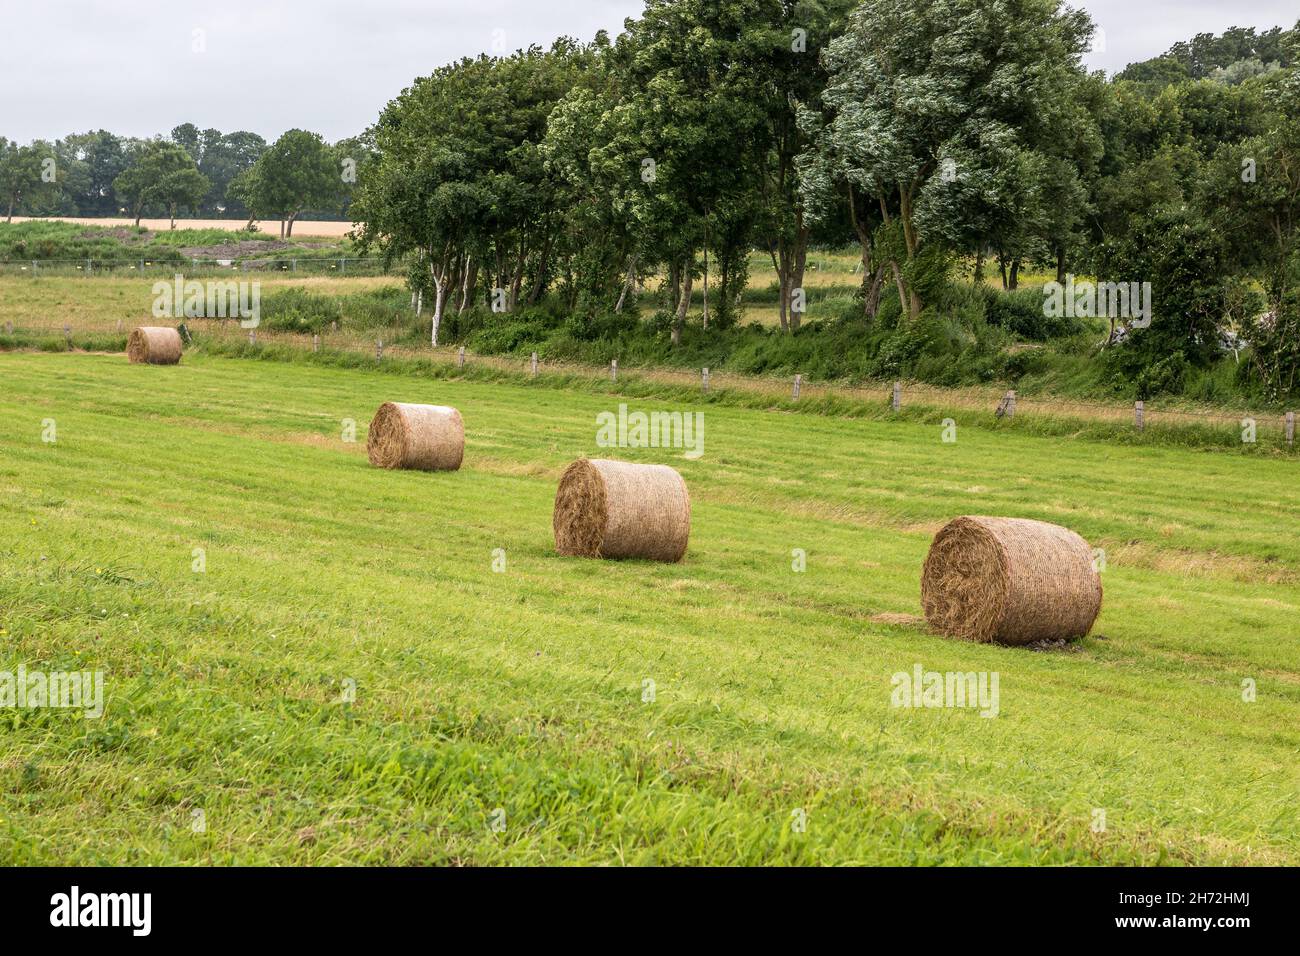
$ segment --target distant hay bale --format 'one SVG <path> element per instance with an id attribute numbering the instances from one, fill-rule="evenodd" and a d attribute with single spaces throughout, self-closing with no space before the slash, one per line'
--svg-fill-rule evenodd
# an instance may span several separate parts
<path id="1" fill-rule="evenodd" d="M 1046 522 L 1013 518 L 964 516 L 954 519 L 935 535 L 922 572 L 922 604 L 927 622 L 937 632 L 974 641 L 1022 645 L 1045 640 L 1066 640 L 1087 635 L 1100 611 L 1103 590 L 1088 543 L 1071 530 Z"/>
<path id="2" fill-rule="evenodd" d="M 617 461 L 580 459 L 569 466 L 560 480 L 555 501 L 553 523 L 557 552 L 566 556 L 614 558 L 638 558 L 672 562 L 680 562 L 687 548 L 690 525 L 690 501 L 686 485 L 679 472 L 668 466 L 635 464 Z"/>
<path id="3" fill-rule="evenodd" d="M 390 469 L 458 470 L 462 462 L 464 449 L 464 425 L 459 411 L 453 407 L 387 402 L 380 406 L 369 427 L 367 449 L 370 462 L 379 467 Z"/>
<path id="4" fill-rule="evenodd" d="M 183 343 L 179 332 L 175 329 L 167 327 L 136 327 L 128 337 L 127 352 L 129 360 L 133 363 L 158 364 L 176 364 L 180 361 L 183 349 Z"/>

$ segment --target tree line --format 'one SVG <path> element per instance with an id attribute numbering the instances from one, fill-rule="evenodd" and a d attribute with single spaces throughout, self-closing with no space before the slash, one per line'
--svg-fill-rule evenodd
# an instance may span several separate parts
<path id="1" fill-rule="evenodd" d="M 129 217 L 137 223 L 145 216 L 164 216 L 175 222 L 178 214 L 198 218 L 280 219 L 282 235 L 291 235 L 294 220 L 307 211 L 322 217 L 345 217 L 359 166 L 367 159 L 364 145 L 355 137 L 330 145 L 319 134 L 299 129 L 289 130 L 270 145 L 257 133 L 242 131 L 228 133 L 187 123 L 174 128 L 168 136 L 143 139 L 117 136 L 103 129 L 49 141 L 38 140 L 24 145 L 0 136 L 0 202 L 8 222 L 15 216 Z"/>
<path id="2" fill-rule="evenodd" d="M 1111 312 L 1104 356 L 1117 375 L 1152 393 L 1218 361 L 1226 338 L 1245 347 L 1250 370 L 1272 398 L 1300 390 L 1300 27 L 1203 34 L 1109 78 L 1082 65 L 1099 34 L 1087 14 L 1051 0 L 650 0 L 619 34 L 452 62 L 417 80 L 388 104 L 364 135 L 332 145 L 307 130 L 290 130 L 271 145 L 252 133 L 178 127 L 167 137 L 132 141 L 101 131 L 25 146 L 0 139 L 0 201 L 10 214 L 222 216 L 280 220 L 286 236 L 300 214 L 346 215 L 358 224 L 359 243 L 405 270 L 415 302 L 431 304 L 434 343 L 446 316 L 484 308 L 518 317 L 535 308 L 617 329 L 650 288 L 660 303 L 647 326 L 674 348 L 690 328 L 719 337 L 740 317 L 752 250 L 761 250 L 776 274 L 779 328 L 797 334 L 805 320 L 809 250 L 852 244 L 861 259 L 857 319 L 865 331 L 901 330 L 886 346 L 902 357 L 938 333 L 956 342 L 980 330 L 957 291 L 993 282 L 1014 293 L 1026 272 L 1091 276 L 1113 284 L 1150 283 L 1150 325 Z M 937 318 L 967 327 L 934 331 Z"/>
<path id="3" fill-rule="evenodd" d="M 1096 31 L 1087 14 L 1050 0 L 652 0 L 619 36 L 460 60 L 417 80 L 387 105 L 363 139 L 374 155 L 351 206 L 365 243 L 409 264 L 411 288 L 433 304 L 432 338 L 446 314 L 490 301 L 501 312 L 553 299 L 571 313 L 621 313 L 633 289 L 658 276 L 665 335 L 679 343 L 698 283 L 709 283 L 701 322 L 721 330 L 737 319 L 753 247 L 769 255 L 780 286 L 780 327 L 798 331 L 809 248 L 855 242 L 862 255 L 862 317 L 873 322 L 884 305 L 908 324 L 941 309 L 959 270 L 1014 290 L 1026 268 L 1152 282 L 1155 320 L 1149 329 L 1111 322 L 1136 371 L 1212 362 L 1224 325 L 1249 326 L 1257 360 L 1275 389 L 1296 387 L 1296 215 L 1300 205 L 1300 86 L 1296 74 L 1300 29 L 1205 35 L 1110 79 L 1081 65 Z"/>

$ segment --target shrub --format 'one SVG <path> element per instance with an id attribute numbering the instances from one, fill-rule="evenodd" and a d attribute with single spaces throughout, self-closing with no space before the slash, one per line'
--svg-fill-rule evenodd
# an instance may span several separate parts
<path id="1" fill-rule="evenodd" d="M 1023 339 L 1040 342 L 1078 334 L 1085 329 L 1084 323 L 1079 319 L 1065 316 L 1052 317 L 1045 314 L 1043 306 L 1043 293 L 1041 288 L 1026 288 L 1008 292 L 986 287 L 982 290 L 985 307 L 985 320 L 991 325 L 998 326 Z"/>
<path id="2" fill-rule="evenodd" d="M 337 298 L 309 292 L 300 288 L 290 288 L 273 292 L 263 299 L 261 306 L 261 321 L 266 328 L 277 331 L 318 333 L 335 321 L 342 319 L 342 311 Z"/>

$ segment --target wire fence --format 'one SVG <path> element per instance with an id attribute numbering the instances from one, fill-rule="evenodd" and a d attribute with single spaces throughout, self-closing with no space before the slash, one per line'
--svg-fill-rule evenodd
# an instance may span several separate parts
<path id="1" fill-rule="evenodd" d="M 337 323 L 317 334 L 242 327 L 237 319 L 188 319 L 186 325 L 200 343 L 205 338 L 228 344 L 275 345 L 306 351 L 340 351 L 366 355 L 378 363 L 402 358 L 490 368 L 528 376 L 561 375 L 618 382 L 648 382 L 700 390 L 701 395 L 729 389 L 792 402 L 839 397 L 869 405 L 883 405 L 900 412 L 907 409 L 967 410 L 1007 419 L 1036 417 L 1127 425 L 1140 432 L 1154 426 L 1208 426 L 1238 433 L 1244 443 L 1261 437 L 1294 448 L 1295 411 L 1275 410 L 1262 411 L 1185 407 L 1138 401 L 1130 405 L 1051 397 L 1025 396 L 993 386 L 949 388 L 904 381 L 852 384 L 807 381 L 802 375 L 785 378 L 724 373 L 706 368 L 696 370 L 660 367 L 620 367 L 616 359 L 606 366 L 543 359 L 535 353 L 526 358 L 472 353 L 460 346 L 442 347 L 412 343 L 409 327 L 398 326 L 360 330 L 339 328 Z M 40 339 L 74 349 L 94 346 L 87 336 L 124 335 L 136 324 L 119 320 L 81 325 L 7 321 L 0 332 L 40 343 Z"/>
<path id="2" fill-rule="evenodd" d="M 233 273 L 298 273 L 309 275 L 375 276 L 393 274 L 380 257 L 345 257 L 301 256 L 297 257 L 216 258 L 210 257 L 92 259 L 0 259 L 0 276 L 48 276 L 161 275 L 172 276 L 182 269 L 188 275 L 217 275 Z"/>

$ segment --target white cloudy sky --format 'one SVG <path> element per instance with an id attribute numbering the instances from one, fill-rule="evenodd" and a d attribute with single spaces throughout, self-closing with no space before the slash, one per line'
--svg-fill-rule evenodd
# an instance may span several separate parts
<path id="1" fill-rule="evenodd" d="M 358 133 L 373 121 L 382 105 L 418 76 L 458 57 L 492 51 L 496 42 L 513 49 L 567 35 L 587 40 L 601 27 L 614 34 L 643 7 L 641 0 L 223 0 L 219 3 L 184 0 L 50 0 L 37 4 L 5 0 L 4 35 L 0 40 L 0 135 L 24 141 L 99 128 L 137 137 L 164 133 L 184 121 L 224 130 L 249 129 L 271 138 L 294 126 L 316 130 L 331 140 Z M 1090 67 L 1114 70 L 1164 51 L 1174 42 L 1204 31 L 1220 32 L 1228 26 L 1291 27 L 1300 15 L 1296 0 L 1073 0 L 1088 10 L 1105 32 L 1105 50 L 1089 56 Z"/>

